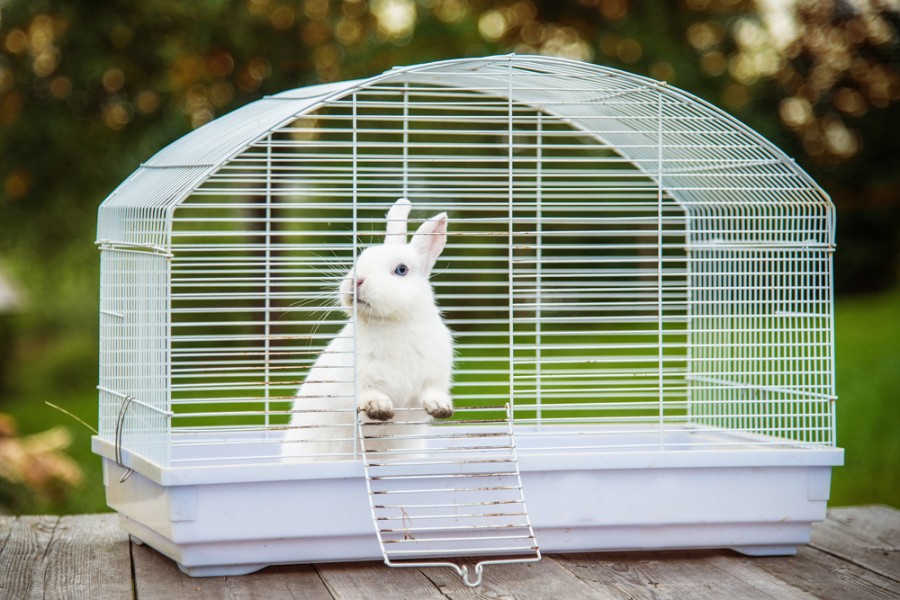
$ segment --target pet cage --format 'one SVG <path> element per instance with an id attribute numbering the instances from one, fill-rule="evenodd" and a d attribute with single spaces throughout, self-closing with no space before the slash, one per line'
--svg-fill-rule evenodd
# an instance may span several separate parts
<path id="1" fill-rule="evenodd" d="M 741 123 L 705 102 L 666 84 L 612 69 L 555 58 L 510 55 L 400 67 L 369 79 L 304 87 L 261 99 L 185 135 L 142 165 L 99 208 L 98 243 L 101 253 L 99 428 L 93 447 L 103 457 L 107 498 L 127 532 L 171 557 L 190 575 L 241 573 L 280 563 L 386 558 L 389 564 L 415 564 L 458 556 L 533 559 L 543 552 L 726 547 L 750 554 L 789 554 L 809 539 L 810 523 L 824 518 L 832 467 L 843 462 L 835 442 L 832 285 L 834 210 L 827 196 L 792 160 Z M 314 362 L 348 319 L 335 300 L 337 283 L 365 246 L 382 242 L 385 212 L 400 197 L 413 201 L 412 223 L 443 211 L 449 215 L 449 239 L 430 282 L 455 341 L 454 416 L 428 426 L 418 453 L 372 457 L 362 443 L 346 455 L 307 460 L 283 453 L 296 393 Z M 353 397 L 334 399 L 334 410 L 357 411 Z M 364 428 L 339 433 L 366 439 Z"/>

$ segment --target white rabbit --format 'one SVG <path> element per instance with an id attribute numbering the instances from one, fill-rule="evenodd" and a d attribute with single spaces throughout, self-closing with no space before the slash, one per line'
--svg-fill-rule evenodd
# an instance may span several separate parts
<path id="1" fill-rule="evenodd" d="M 282 449 L 283 455 L 313 460 L 348 458 L 353 451 L 356 416 L 353 406 L 365 413 L 364 422 L 393 421 L 389 424 L 364 425 L 366 435 L 400 435 L 400 440 L 366 443 L 367 451 L 416 449 L 423 445 L 421 437 L 428 425 L 430 417 L 447 418 L 454 412 L 450 391 L 453 355 L 452 335 L 441 319 L 428 277 L 446 242 L 448 219 L 444 212 L 421 224 L 410 242 L 406 242 L 407 218 L 412 206 L 407 199 L 399 199 L 388 212 L 384 244 L 367 248 L 358 256 L 355 267 L 341 281 L 338 298 L 351 319 L 317 359 L 295 397 L 290 425 Z"/>

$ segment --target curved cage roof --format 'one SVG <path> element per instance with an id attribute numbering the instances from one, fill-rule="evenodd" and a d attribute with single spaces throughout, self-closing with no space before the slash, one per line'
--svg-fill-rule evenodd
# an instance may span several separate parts
<path id="1" fill-rule="evenodd" d="M 823 190 L 783 152 L 751 129 L 709 103 L 665 83 L 600 66 L 557 58 L 509 55 L 494 57 L 452 60 L 394 69 L 370 78 L 298 88 L 258 100 L 213 121 L 175 141 L 152 157 L 110 194 L 101 207 L 98 228 L 98 243 L 151 248 L 164 252 L 168 249 L 171 212 L 208 178 L 240 152 L 275 131 L 335 100 L 381 85 L 423 85 L 449 89 L 460 88 L 534 108 L 585 133 L 619 153 L 664 189 L 691 216 L 733 217 L 743 215 L 789 218 L 814 212 L 814 218 L 823 219 L 826 239 L 794 239 L 780 240 L 802 245 L 831 246 L 833 242 L 832 204 Z M 141 227 L 123 227 L 122 223 L 133 223 L 140 214 Z M 103 218 L 116 212 L 116 218 Z"/>

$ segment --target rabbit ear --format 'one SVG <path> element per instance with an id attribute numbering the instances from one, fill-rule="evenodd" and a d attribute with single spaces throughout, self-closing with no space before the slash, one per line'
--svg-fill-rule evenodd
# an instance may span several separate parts
<path id="1" fill-rule="evenodd" d="M 412 207 L 410 202 L 405 198 L 400 198 L 394 204 L 388 212 L 386 216 L 386 225 L 385 244 L 406 244 L 407 222 L 407 218 Z"/>
<path id="2" fill-rule="evenodd" d="M 414 235 L 411 244 L 412 247 L 426 259 L 427 267 L 427 271 L 430 272 L 445 246 L 447 238 L 448 218 L 446 213 L 441 213 L 423 223 Z"/>

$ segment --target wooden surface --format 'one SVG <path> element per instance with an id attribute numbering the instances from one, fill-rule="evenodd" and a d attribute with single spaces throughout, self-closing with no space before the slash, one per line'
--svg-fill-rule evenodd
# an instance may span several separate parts
<path id="1" fill-rule="evenodd" d="M 684 551 L 553 555 L 536 564 L 487 566 L 482 587 L 468 589 L 450 569 L 391 569 L 380 563 L 319 564 L 270 567 L 254 574 L 238 577 L 191 578 L 182 574 L 174 563 L 146 546 L 132 545 L 112 514 L 58 517 L 48 516 L 0 517 L 0 599 L 39 598 L 171 600 L 228 598 L 236 600 L 293 598 L 317 600 L 344 599 L 463 599 L 467 598 L 538 599 L 706 599 L 715 600 L 828 598 L 846 600 L 900 598 L 900 510 L 879 506 L 830 509 L 828 521 L 814 526 L 811 545 L 801 548 L 796 557 L 748 558 L 729 551 Z"/>

